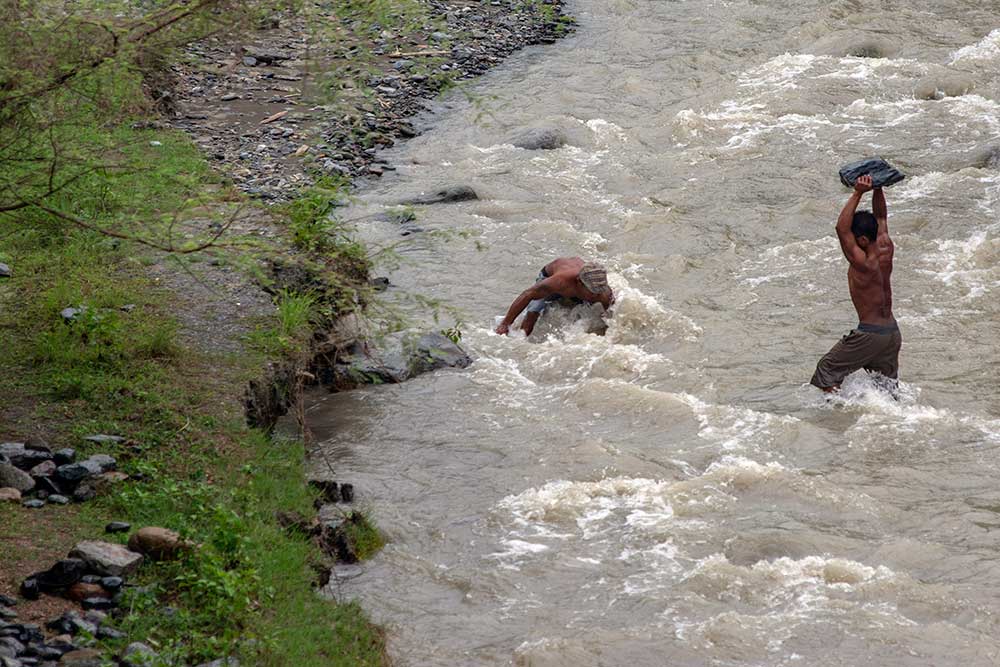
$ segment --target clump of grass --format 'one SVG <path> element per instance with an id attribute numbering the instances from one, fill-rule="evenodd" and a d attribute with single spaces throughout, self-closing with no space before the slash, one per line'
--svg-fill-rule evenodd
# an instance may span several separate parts
<path id="1" fill-rule="evenodd" d="M 365 513 L 353 510 L 345 519 L 341 525 L 351 543 L 359 560 L 366 560 L 372 557 L 385 546 L 385 539 L 369 516 Z"/>

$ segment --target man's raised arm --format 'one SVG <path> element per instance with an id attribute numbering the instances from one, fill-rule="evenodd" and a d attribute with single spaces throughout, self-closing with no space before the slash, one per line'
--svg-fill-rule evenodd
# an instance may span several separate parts
<path id="1" fill-rule="evenodd" d="M 858 178 L 854 186 L 854 190 L 841 212 L 836 225 L 836 231 L 843 253 L 852 266 L 862 270 L 864 269 L 865 252 L 858 245 L 851 228 L 854 215 L 864 193 L 872 189 L 872 181 L 870 176 L 866 175 Z"/>
<path id="2" fill-rule="evenodd" d="M 873 213 L 877 221 L 878 228 L 877 232 L 876 245 L 879 252 L 879 260 L 884 268 L 887 264 L 891 271 L 891 267 L 894 253 L 894 245 L 890 237 L 887 222 L 887 206 L 884 192 L 882 188 L 875 188 L 873 192 Z"/>

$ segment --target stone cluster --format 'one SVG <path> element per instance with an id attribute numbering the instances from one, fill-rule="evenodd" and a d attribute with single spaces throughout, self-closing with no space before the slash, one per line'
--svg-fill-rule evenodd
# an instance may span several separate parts
<path id="1" fill-rule="evenodd" d="M 127 480 L 129 476 L 116 470 L 117 460 L 108 454 L 95 454 L 81 460 L 73 448 L 65 448 L 54 451 L 42 442 L 0 442 L 0 502 L 19 502 L 27 508 L 40 508 L 47 504 L 64 505 L 74 501 L 83 502 L 93 499 L 102 488 Z M 96 443 L 121 442 L 124 438 L 99 434 L 85 438 Z"/>

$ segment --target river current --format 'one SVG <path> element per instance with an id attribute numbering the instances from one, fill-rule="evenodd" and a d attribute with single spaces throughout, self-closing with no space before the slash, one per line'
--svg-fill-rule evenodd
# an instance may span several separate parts
<path id="1" fill-rule="evenodd" d="M 374 246 L 400 241 L 399 225 L 374 219 L 402 197 L 456 183 L 474 186 L 481 200 L 417 208 L 420 233 L 404 238 L 402 265 L 388 273 L 394 284 L 462 309 L 463 344 L 476 360 L 468 370 L 431 373 L 404 384 L 316 397 L 309 416 L 320 441 L 314 467 L 350 481 L 391 542 L 358 576 L 334 583 L 338 595 L 358 599 L 388 631 L 390 654 L 397 666 L 553 666 L 1000 665 L 1000 304 L 1000 3 L 990 0 L 686 0 L 576 0 L 569 7 L 581 25 L 558 45 L 525 50 L 447 101 L 427 132 L 387 155 L 398 171 L 364 191 L 347 215 Z M 807 383 L 818 358 L 856 323 L 833 223 L 849 192 L 836 179 L 839 165 L 879 153 L 909 175 L 887 191 L 890 230 L 895 241 L 894 306 L 903 336 L 900 399 L 892 400 L 861 373 L 848 379 L 840 396 L 829 401 Z M 572 254 L 605 262 L 618 298 L 605 336 L 586 333 L 597 315 L 584 308 L 546 313 L 530 340 L 492 334 L 496 320 L 550 259 Z M 509 145 L 511 133 L 540 124 L 562 128 L 570 144 L 554 151 L 526 151 Z M 398 299 L 414 318 L 430 323 L 430 312 Z"/>

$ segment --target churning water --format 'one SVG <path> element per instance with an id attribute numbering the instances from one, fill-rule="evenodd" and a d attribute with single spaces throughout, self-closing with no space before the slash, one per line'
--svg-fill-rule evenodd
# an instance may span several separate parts
<path id="1" fill-rule="evenodd" d="M 1000 304 L 1000 131 L 1000 3 L 990 0 L 575 0 L 579 32 L 558 45 L 524 52 L 472 86 L 473 101 L 456 94 L 430 131 L 390 155 L 399 172 L 370 189 L 349 213 L 374 245 L 397 241 L 399 226 L 371 217 L 407 195 L 461 182 L 474 186 L 482 200 L 420 209 L 417 225 L 453 233 L 446 243 L 418 233 L 401 251 L 409 261 L 391 273 L 392 282 L 463 309 L 465 344 L 477 361 L 465 372 L 440 372 L 403 384 L 316 398 L 311 421 L 339 478 L 352 480 L 392 542 L 359 576 L 340 583 L 340 594 L 358 598 L 389 631 L 391 655 L 401 666 L 510 665 L 1000 665 L 1000 346 Z M 842 162 L 882 153 L 911 176 L 887 192 L 896 253 L 895 306 L 904 338 L 898 403 L 857 375 L 831 403 L 806 384 L 817 359 L 855 323 L 833 224 L 847 194 L 835 176 Z M 531 340 L 493 335 L 494 320 L 552 257 L 575 254 L 606 262 L 618 299 L 606 336 L 585 333 L 593 312 L 547 313 Z M 571 144 L 555 151 L 531 152 L 507 144 L 512 132 L 537 123 L 562 127 Z"/>

